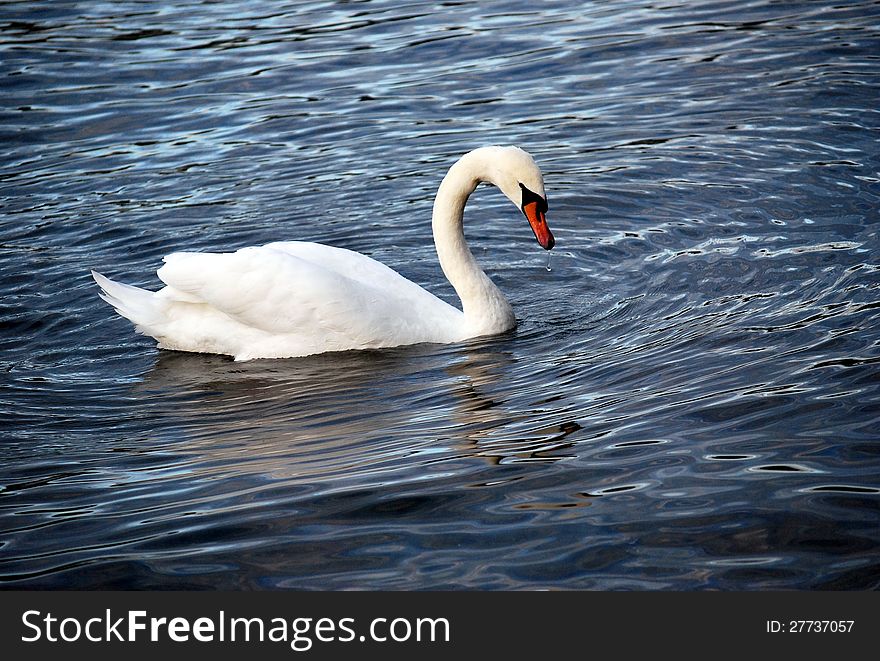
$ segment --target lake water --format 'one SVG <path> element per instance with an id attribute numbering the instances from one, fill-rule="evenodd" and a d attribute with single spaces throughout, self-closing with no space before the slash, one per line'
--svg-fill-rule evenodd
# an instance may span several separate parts
<path id="1" fill-rule="evenodd" d="M 0 77 L 2 81 L 0 188 L 0 345 L 0 585 L 7 588 L 600 589 L 672 590 L 877 589 L 880 585 L 880 5 L 874 2 L 189 2 L 65 2 L 54 0 L 0 4 Z M 223 357 L 160 351 L 99 299 L 88 269 L 156 290 L 162 255 L 181 249 L 224 251 L 277 240 L 315 240 L 376 257 L 450 302 L 457 300 L 437 265 L 429 228 L 433 194 L 450 163 L 474 146 L 515 143 L 532 153 L 544 172 L 556 245 L 549 265 L 521 214 L 491 187 L 478 189 L 467 209 L 466 230 L 474 252 L 514 305 L 521 324 L 512 334 L 465 343 L 238 363 Z"/>

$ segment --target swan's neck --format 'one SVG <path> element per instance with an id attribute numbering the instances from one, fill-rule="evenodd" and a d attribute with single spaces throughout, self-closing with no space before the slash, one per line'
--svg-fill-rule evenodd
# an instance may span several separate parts
<path id="1" fill-rule="evenodd" d="M 463 230 L 464 209 L 469 196 L 480 182 L 489 180 L 480 163 L 465 157 L 452 166 L 438 189 L 433 208 L 432 224 L 434 239 L 441 267 L 461 300 L 467 335 L 474 336 L 500 333 L 515 327 L 515 318 L 511 307 L 504 295 L 479 266 L 468 247 Z"/>

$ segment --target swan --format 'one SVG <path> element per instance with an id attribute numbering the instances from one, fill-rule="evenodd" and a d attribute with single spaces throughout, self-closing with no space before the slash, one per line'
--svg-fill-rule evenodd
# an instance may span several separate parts
<path id="1" fill-rule="evenodd" d="M 525 214 L 541 247 L 549 251 L 556 243 L 544 217 L 548 209 L 542 174 L 530 154 L 514 146 L 489 146 L 470 151 L 452 165 L 438 188 L 433 207 L 432 230 L 441 268 L 461 300 L 461 310 L 445 302 L 374 259 L 353 251 L 312 242 L 286 241 L 242 248 L 232 253 L 177 252 L 164 257 L 164 265 L 156 272 L 166 287 L 154 292 L 110 280 L 96 271 L 90 272 L 102 291 L 98 294 L 142 334 L 155 338 L 160 349 L 231 355 L 237 361 L 305 356 L 324 352 L 389 347 L 421 343 L 454 343 L 471 338 L 508 332 L 517 322 L 505 296 L 479 266 L 466 242 L 462 227 L 465 203 L 480 182 L 492 183 Z"/>

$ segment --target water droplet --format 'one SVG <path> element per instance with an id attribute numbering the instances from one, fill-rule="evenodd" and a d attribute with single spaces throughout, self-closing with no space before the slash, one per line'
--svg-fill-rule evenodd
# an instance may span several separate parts
<path id="1" fill-rule="evenodd" d="M 546 267 L 547 272 L 551 272 L 552 271 L 551 266 L 551 258 L 552 254 L 548 250 L 547 255 L 548 259 Z"/>

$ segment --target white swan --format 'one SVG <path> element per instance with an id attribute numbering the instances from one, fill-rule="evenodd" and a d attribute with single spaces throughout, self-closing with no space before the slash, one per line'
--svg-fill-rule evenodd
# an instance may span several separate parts
<path id="1" fill-rule="evenodd" d="M 479 336 L 502 333 L 515 327 L 515 316 L 506 298 L 478 265 L 465 240 L 462 225 L 465 202 L 481 181 L 494 184 L 524 212 L 541 246 L 549 251 L 555 243 L 545 219 L 547 205 L 542 175 L 531 156 L 519 148 L 491 146 L 477 149 L 462 156 L 449 170 L 438 190 L 433 207 L 432 228 L 441 268 L 462 301 L 460 311 L 372 258 L 349 250 L 308 242 L 278 242 L 228 253 L 177 252 L 167 256 L 157 274 L 167 286 L 155 292 L 115 282 L 92 270 L 92 275 L 103 291 L 99 294 L 142 333 L 157 339 L 159 348 L 231 355 L 237 360 L 302 356 L 332 351 L 386 347 L 420 343 L 452 343 Z"/>

